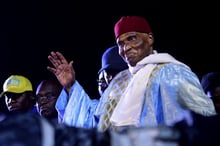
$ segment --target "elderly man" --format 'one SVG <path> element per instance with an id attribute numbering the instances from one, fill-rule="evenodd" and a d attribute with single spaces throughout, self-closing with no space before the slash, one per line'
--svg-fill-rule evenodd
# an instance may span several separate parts
<path id="1" fill-rule="evenodd" d="M 171 125 L 179 121 L 184 120 L 191 121 L 190 116 L 190 111 L 206 116 L 216 115 L 216 113 L 212 100 L 204 93 L 199 80 L 195 73 L 192 72 L 190 68 L 167 53 L 159 53 L 153 49 L 154 39 L 151 29 L 147 20 L 139 16 L 122 16 L 115 25 L 114 30 L 116 42 L 119 48 L 119 53 L 128 65 L 129 69 L 121 72 L 115 76 L 102 96 L 98 103 L 93 104 L 88 96 L 75 78 L 75 72 L 72 66 L 73 61 L 68 62 L 60 52 L 52 52 L 48 57 L 54 67 L 48 67 L 48 70 L 55 74 L 59 81 L 66 88 L 62 92 L 59 98 L 67 104 L 63 112 L 63 122 L 69 125 L 89 128 L 92 127 L 97 127 L 99 131 L 104 131 L 110 128 L 111 129 L 119 130 L 123 127 L 138 127 L 164 125 Z"/>

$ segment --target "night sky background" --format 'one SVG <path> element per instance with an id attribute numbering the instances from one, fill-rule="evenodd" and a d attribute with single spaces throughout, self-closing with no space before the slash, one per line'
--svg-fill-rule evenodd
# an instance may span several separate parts
<path id="1" fill-rule="evenodd" d="M 90 96 L 94 98 L 98 97 L 97 85 L 96 80 L 98 71 L 101 66 L 101 56 L 105 49 L 115 44 L 113 28 L 116 21 L 123 15 L 137 15 L 144 16 L 149 22 L 152 28 L 155 38 L 155 49 L 159 52 L 167 52 L 186 64 L 197 74 L 199 78 L 205 73 L 212 71 L 219 71 L 219 34 L 219 9 L 216 1 L 215 3 L 211 1 L 195 2 L 188 0 L 183 1 L 173 0 L 152 0 L 118 1 L 114 0 L 108 1 L 84 1 L 64 0 L 60 1 L 54 0 L 8 0 L 0 2 L 0 48 L 1 52 L 0 63 L 0 83 L 2 92 L 2 85 L 6 78 L 13 74 L 20 74 L 29 78 L 35 88 L 40 81 L 55 76 L 45 68 L 50 64 L 47 57 L 51 51 L 59 51 L 65 55 L 68 61 L 74 60 L 74 68 L 76 71 L 76 78 L 85 89 Z"/>

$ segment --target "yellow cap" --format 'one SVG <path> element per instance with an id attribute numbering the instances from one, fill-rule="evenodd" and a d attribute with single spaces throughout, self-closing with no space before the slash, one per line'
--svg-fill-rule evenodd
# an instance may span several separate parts
<path id="1" fill-rule="evenodd" d="M 0 95 L 1 98 L 4 94 L 4 93 L 8 92 L 15 93 L 22 93 L 26 91 L 33 91 L 32 85 L 30 81 L 30 80 L 23 76 L 19 75 L 12 75 L 7 79 L 6 80 L 3 85 L 3 91 Z"/>

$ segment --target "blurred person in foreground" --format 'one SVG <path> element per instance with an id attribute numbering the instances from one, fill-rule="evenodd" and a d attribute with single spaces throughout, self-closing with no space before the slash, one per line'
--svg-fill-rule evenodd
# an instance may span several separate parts
<path id="1" fill-rule="evenodd" d="M 204 116 L 211 116 L 216 115 L 215 107 L 211 99 L 204 93 L 198 77 L 188 66 L 174 58 L 174 57 L 167 53 L 160 53 L 155 49 L 153 48 L 154 40 L 153 33 L 148 22 L 145 18 L 138 16 L 122 16 L 116 23 L 114 27 L 115 39 L 118 46 L 120 55 L 128 65 L 129 69 L 118 73 L 112 80 L 98 102 L 94 103 L 92 101 L 78 82 L 75 77 L 75 71 L 73 67 L 73 61 L 68 62 L 60 52 L 51 52 L 48 58 L 53 65 L 53 67 L 47 67 L 57 78 L 64 87 L 59 97 L 60 101 L 65 102 L 65 108 L 63 111 L 63 123 L 68 125 L 88 128 L 95 127 L 102 132 L 106 131 L 107 129 L 120 130 L 129 127 L 139 127 L 165 125 L 172 125 L 178 121 L 185 120 L 190 124 L 191 120 L 190 111 L 197 113 Z"/>

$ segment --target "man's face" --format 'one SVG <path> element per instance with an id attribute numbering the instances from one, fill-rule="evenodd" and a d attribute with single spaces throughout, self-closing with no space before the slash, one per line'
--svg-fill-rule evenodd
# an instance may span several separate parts
<path id="1" fill-rule="evenodd" d="M 100 96 L 102 95 L 105 90 L 108 86 L 108 85 L 105 79 L 105 74 L 104 70 L 99 73 L 97 83 L 98 81 L 98 89 Z"/>
<path id="2" fill-rule="evenodd" d="M 30 108 L 32 105 L 33 104 L 30 97 L 25 93 L 5 93 L 5 102 L 7 107 L 10 112 L 19 111 L 26 111 L 30 110 Z"/>
<path id="3" fill-rule="evenodd" d="M 134 66 L 141 60 L 145 57 L 151 54 L 152 52 L 153 38 L 152 34 L 143 33 L 135 32 L 128 32 L 123 34 L 118 37 L 117 42 L 119 49 L 119 53 L 122 57 L 129 65 Z"/>
<path id="4" fill-rule="evenodd" d="M 52 118 L 58 117 L 57 116 L 57 112 L 55 108 L 55 105 L 58 97 L 60 93 L 60 90 L 52 82 L 44 81 L 38 87 L 36 92 L 37 102 L 37 108 L 40 115 L 45 117 Z"/>
<path id="5" fill-rule="evenodd" d="M 100 95 L 101 95 L 103 94 L 105 90 L 108 86 L 113 78 L 117 73 L 118 72 L 111 72 L 111 73 L 106 70 L 104 70 L 100 72 L 98 78 L 98 90 Z"/>

